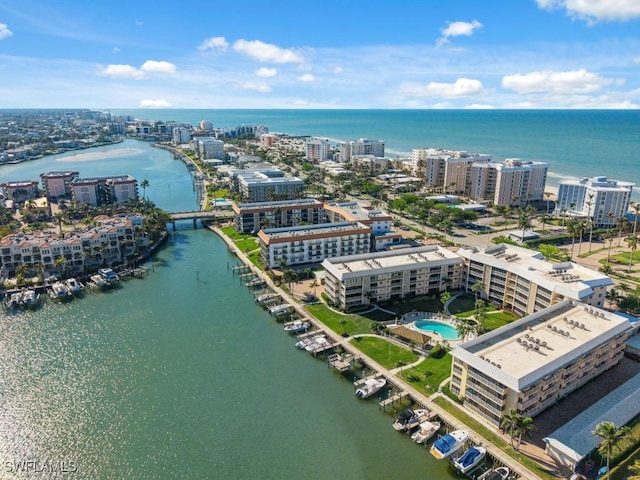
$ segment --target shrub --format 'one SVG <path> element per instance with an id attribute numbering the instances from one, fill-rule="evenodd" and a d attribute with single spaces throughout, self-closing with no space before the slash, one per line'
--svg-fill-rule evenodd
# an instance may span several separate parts
<path id="1" fill-rule="evenodd" d="M 436 344 L 433 348 L 429 350 L 429 356 L 432 358 L 439 359 L 443 357 L 445 355 L 446 351 L 440 344 Z"/>

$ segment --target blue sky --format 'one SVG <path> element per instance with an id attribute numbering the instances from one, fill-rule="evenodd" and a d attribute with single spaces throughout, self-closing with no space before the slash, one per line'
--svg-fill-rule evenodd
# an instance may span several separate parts
<path id="1" fill-rule="evenodd" d="M 97 0 L 0 0 L 0 108 L 76 107 L 81 108 L 429 108 L 638 108 L 640 104 L 640 0 L 297 0 L 227 2 L 144 0 L 120 2 Z"/>

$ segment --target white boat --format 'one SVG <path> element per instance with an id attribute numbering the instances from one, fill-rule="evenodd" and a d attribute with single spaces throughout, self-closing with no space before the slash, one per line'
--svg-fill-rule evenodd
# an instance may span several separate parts
<path id="1" fill-rule="evenodd" d="M 321 337 L 326 339 L 326 336 L 322 334 L 314 336 L 313 336 L 302 339 L 298 341 L 295 345 L 297 348 L 304 349 L 308 346 L 315 342 L 316 342 L 317 339 L 321 338 Z"/>
<path id="2" fill-rule="evenodd" d="M 67 299 L 73 295 L 65 283 L 60 281 L 53 283 L 50 287 L 49 294 L 53 300 L 63 300 Z"/>
<path id="3" fill-rule="evenodd" d="M 279 294 L 275 293 L 266 293 L 256 297 L 255 302 L 259 304 L 263 304 L 268 301 L 277 297 L 279 297 Z"/>
<path id="4" fill-rule="evenodd" d="M 17 291 L 19 292 L 14 292 L 10 294 L 6 294 L 5 299 L 5 306 L 8 308 L 17 308 L 21 306 L 22 304 L 22 295 L 23 297 L 22 291 Z"/>
<path id="5" fill-rule="evenodd" d="M 479 464 L 481 460 L 485 457 L 486 453 L 486 448 L 479 446 L 473 446 L 468 449 L 457 459 L 453 462 L 455 467 L 463 473 L 466 473 L 470 471 Z"/>
<path id="6" fill-rule="evenodd" d="M 26 289 L 22 292 L 22 296 L 20 305 L 24 307 L 28 307 L 36 305 L 39 299 L 39 294 L 36 293 L 34 289 Z"/>
<path id="7" fill-rule="evenodd" d="M 119 278 L 117 274 L 110 268 L 103 268 L 98 270 L 98 274 L 102 276 L 109 284 L 119 281 Z"/>
<path id="8" fill-rule="evenodd" d="M 105 288 L 109 286 L 110 282 L 103 277 L 103 276 L 99 274 L 95 274 L 90 277 L 91 282 L 96 286 L 100 288 Z"/>
<path id="9" fill-rule="evenodd" d="M 452 455 L 464 445 L 469 436 L 469 431 L 463 430 L 457 430 L 439 438 L 435 441 L 430 450 L 430 452 L 435 458 L 440 459 L 446 458 Z"/>
<path id="10" fill-rule="evenodd" d="M 510 473 L 510 470 L 506 467 L 503 466 L 486 472 L 481 475 L 477 480 L 507 480 Z"/>
<path id="11" fill-rule="evenodd" d="M 356 390 L 355 395 L 358 398 L 365 399 L 373 395 L 383 388 L 386 384 L 386 379 L 383 377 L 379 378 L 372 378 L 365 381 L 364 385 Z"/>
<path id="12" fill-rule="evenodd" d="M 428 415 L 430 414 L 429 410 L 425 409 L 418 409 L 414 410 L 408 409 L 400 413 L 396 418 L 392 426 L 395 430 L 399 431 L 403 431 L 410 430 L 414 428 L 419 425 L 422 421 L 427 420 Z"/>
<path id="13" fill-rule="evenodd" d="M 291 307 L 291 305 L 287 303 L 278 305 L 271 307 L 268 312 L 272 315 L 277 315 L 289 312 L 289 310 Z"/>
<path id="14" fill-rule="evenodd" d="M 434 436 L 436 432 L 440 429 L 442 423 L 438 422 L 425 421 L 420 424 L 419 428 L 416 432 L 412 434 L 411 439 L 415 442 L 419 444 L 425 443 Z"/>
<path id="15" fill-rule="evenodd" d="M 67 287 L 70 291 L 72 294 L 76 294 L 83 290 L 84 287 L 83 284 L 74 278 L 70 278 L 65 281 Z"/>
<path id="16" fill-rule="evenodd" d="M 284 331 L 294 334 L 303 332 L 309 329 L 312 324 L 308 321 L 299 320 L 295 320 L 291 322 L 284 325 Z"/>
<path id="17" fill-rule="evenodd" d="M 322 348 L 327 347 L 330 343 L 326 336 L 322 335 L 321 335 L 308 345 L 305 348 L 305 350 L 312 353 Z"/>

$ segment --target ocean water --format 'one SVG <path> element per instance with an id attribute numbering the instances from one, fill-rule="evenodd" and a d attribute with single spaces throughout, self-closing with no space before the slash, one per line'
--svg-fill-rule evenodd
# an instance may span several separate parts
<path id="1" fill-rule="evenodd" d="M 140 119 L 176 120 L 196 124 L 201 120 L 211 120 L 216 127 L 233 127 L 244 124 L 264 124 L 273 132 L 315 136 L 336 140 L 379 139 L 385 141 L 387 155 L 394 157 L 407 157 L 413 148 L 435 147 L 491 154 L 497 160 L 516 158 L 545 161 L 550 164 L 549 185 L 555 186 L 560 179 L 590 177 L 603 175 L 616 180 L 633 181 L 640 187 L 640 111 L 632 110 L 217 110 L 213 109 L 191 110 L 171 109 L 135 110 L 110 110 L 114 114 L 128 114 Z"/>

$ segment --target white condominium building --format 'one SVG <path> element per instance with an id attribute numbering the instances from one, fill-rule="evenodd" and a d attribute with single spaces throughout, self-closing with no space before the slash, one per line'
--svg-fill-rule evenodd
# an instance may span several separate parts
<path id="1" fill-rule="evenodd" d="M 357 222 L 334 223 L 259 230 L 258 237 L 261 250 L 261 259 L 267 268 L 300 264 L 322 262 L 324 259 L 337 256 L 362 254 L 370 251 L 371 228 Z"/>
<path id="2" fill-rule="evenodd" d="M 305 156 L 308 161 L 322 162 L 323 161 L 330 160 L 331 156 L 331 149 L 330 144 L 327 140 L 315 138 L 306 140 L 305 145 Z"/>
<path id="3" fill-rule="evenodd" d="M 224 142 L 212 137 L 195 137 L 192 141 L 192 147 L 198 154 L 200 159 L 217 159 L 224 160 Z"/>
<path id="4" fill-rule="evenodd" d="M 521 316 L 535 312 L 566 299 L 576 300 L 591 305 L 599 307 L 604 305 L 607 288 L 613 285 L 613 281 L 606 275 L 571 262 L 553 263 L 545 260 L 542 254 L 536 251 L 506 244 L 501 244 L 484 249 L 469 247 L 459 249 L 457 253 L 465 262 L 467 275 L 465 287 L 468 292 L 475 283 L 483 283 L 482 297 L 487 300 L 506 309 L 512 310 Z"/>
<path id="5" fill-rule="evenodd" d="M 138 200 L 137 180 L 129 175 L 120 175 L 122 176 L 82 178 L 76 177 L 71 181 L 71 186 L 73 197 L 78 203 L 87 203 L 94 206 L 109 204 L 124 203 L 130 200 Z"/>
<path id="6" fill-rule="evenodd" d="M 555 214 L 573 217 L 592 218 L 595 227 L 609 227 L 614 226 L 619 218 L 624 216 L 629 209 L 631 196 L 634 184 L 629 182 L 610 180 L 602 176 L 578 180 L 564 180 L 559 183 Z"/>
<path id="7" fill-rule="evenodd" d="M 381 140 L 372 140 L 361 138 L 356 141 L 341 142 L 339 145 L 339 152 L 340 162 L 348 162 L 355 156 L 371 155 L 377 157 L 384 157 L 385 153 L 385 143 Z"/>
<path id="8" fill-rule="evenodd" d="M 618 363 L 623 356 L 626 340 L 632 328 L 627 318 L 571 300 L 566 300 L 469 341 L 456 347 L 452 352 L 451 391 L 464 401 L 464 407 L 478 414 L 494 425 L 499 425 L 503 416 L 514 408 L 523 416 L 533 417 L 554 404 L 559 400 Z"/>
<path id="9" fill-rule="evenodd" d="M 178 145 L 183 144 L 188 144 L 191 139 L 190 129 L 183 127 L 178 127 L 173 129 L 172 134 L 172 139 L 173 143 Z"/>
<path id="10" fill-rule="evenodd" d="M 296 177 L 272 177 L 267 173 L 244 173 L 236 175 L 236 179 L 239 191 L 243 197 L 248 202 L 262 202 L 278 200 L 289 200 L 295 198 L 304 188 L 304 181 Z"/>
<path id="11" fill-rule="evenodd" d="M 339 257 L 324 260 L 322 265 L 325 270 L 325 292 L 336 307 L 345 310 L 381 301 L 442 292 L 448 288 L 458 289 L 461 281 L 463 268 L 462 260 L 454 253 L 439 246 L 426 246 L 417 248 L 404 249 L 363 255 Z"/>

